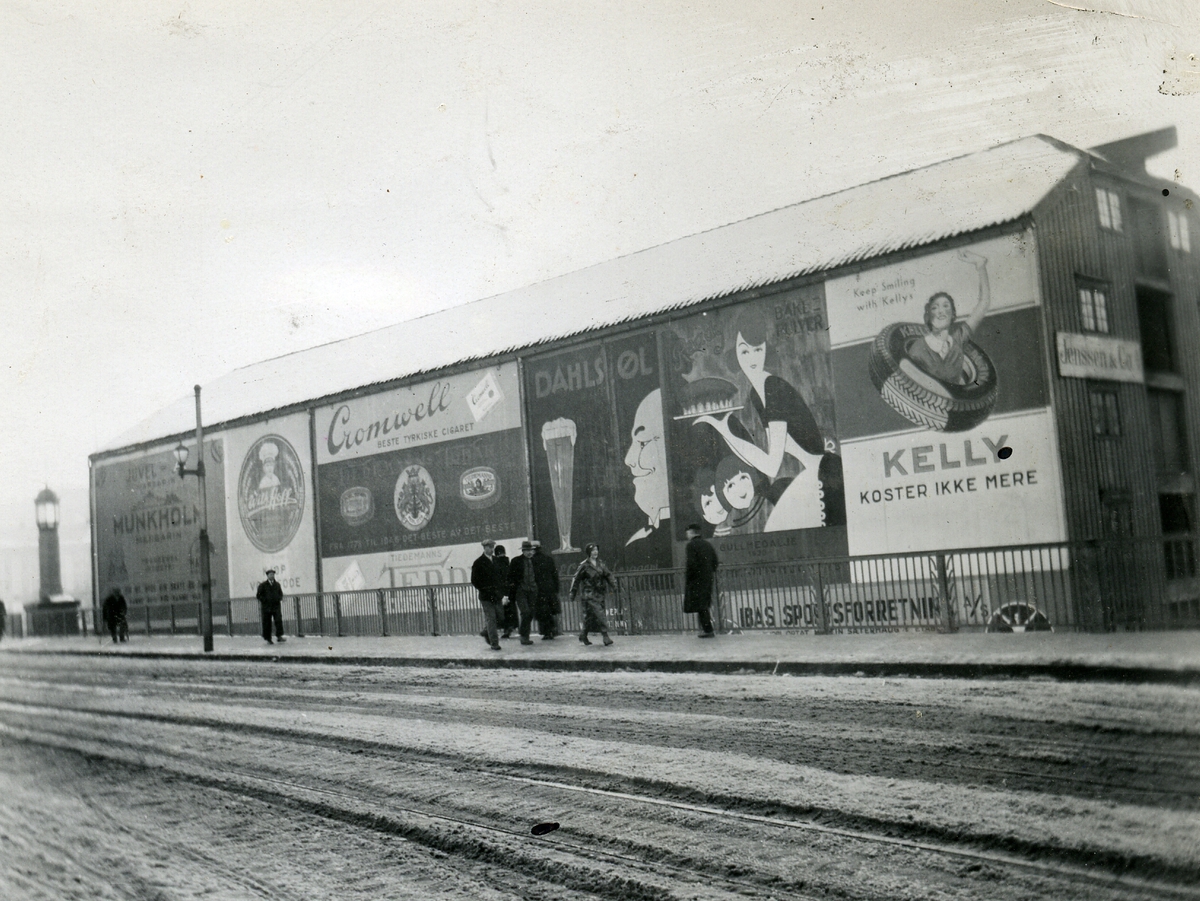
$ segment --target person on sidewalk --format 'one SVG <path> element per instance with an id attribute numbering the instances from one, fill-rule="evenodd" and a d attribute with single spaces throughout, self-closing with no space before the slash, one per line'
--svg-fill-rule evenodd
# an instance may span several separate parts
<path id="1" fill-rule="evenodd" d="M 112 636 L 113 643 L 127 640 L 127 602 L 119 588 L 113 588 L 105 598 L 102 607 L 102 616 L 105 626 Z"/>
<path id="2" fill-rule="evenodd" d="M 616 585 L 611 572 L 599 558 L 599 546 L 591 542 L 585 549 L 586 556 L 577 569 L 571 584 L 570 593 L 572 600 L 579 599 L 582 604 L 583 627 L 578 639 L 585 645 L 590 645 L 589 632 L 600 632 L 605 646 L 613 645 L 605 619 L 606 595 L 610 589 L 615 591 Z"/>
<path id="3" fill-rule="evenodd" d="M 494 549 L 494 564 L 496 571 L 496 580 L 497 590 L 500 595 L 500 600 L 498 628 L 502 629 L 500 639 L 510 639 L 514 630 L 519 630 L 519 619 L 515 602 L 511 596 L 509 585 L 509 563 L 504 546 L 497 544 Z"/>
<path id="4" fill-rule="evenodd" d="M 493 650 L 501 650 L 497 628 L 498 610 L 502 593 L 499 589 L 497 569 L 494 562 L 495 540 L 488 538 L 482 542 L 483 553 L 472 563 L 471 582 L 477 591 L 484 612 L 486 627 L 480 634 Z"/>
<path id="5" fill-rule="evenodd" d="M 276 640 L 281 643 L 285 641 L 281 609 L 283 594 L 282 587 L 275 579 L 276 570 L 269 567 L 266 571 L 266 580 L 260 583 L 256 592 L 256 597 L 259 602 L 262 621 L 262 632 L 263 638 L 268 644 L 272 643 L 272 622 L 274 625 Z"/>
<path id="6" fill-rule="evenodd" d="M 532 560 L 537 587 L 537 606 L 535 612 L 543 640 L 552 640 L 561 633 L 558 627 L 561 613 L 561 604 L 559 598 L 560 582 L 556 564 L 551 556 L 542 550 L 540 541 L 534 540 L 533 544 L 534 554 Z"/>
<path id="7" fill-rule="evenodd" d="M 537 599 L 537 582 L 533 563 L 534 549 L 531 541 L 525 539 L 521 546 L 522 553 L 511 561 L 508 568 L 509 586 L 509 595 L 519 614 L 519 631 L 521 644 L 528 645 L 533 643 L 530 637 L 534 609 Z"/>
<path id="8" fill-rule="evenodd" d="M 683 609 L 684 613 L 696 613 L 702 630 L 698 638 L 715 638 L 713 622 L 709 610 L 713 592 L 714 578 L 719 562 L 717 553 L 710 543 L 701 537 L 701 527 L 697 524 L 690 524 L 686 531 L 689 540 L 686 546 L 685 587 Z"/>

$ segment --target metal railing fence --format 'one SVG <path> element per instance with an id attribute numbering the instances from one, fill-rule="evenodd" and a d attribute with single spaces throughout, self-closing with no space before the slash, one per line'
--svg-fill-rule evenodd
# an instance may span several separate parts
<path id="1" fill-rule="evenodd" d="M 1097 541 L 803 560 L 721 567 L 717 574 L 713 617 L 722 630 L 777 630 L 815 633 L 968 629 L 1010 631 L 1046 629 L 1099 631 L 1200 626 L 1200 584 L 1196 535 L 1171 535 L 1164 538 Z M 286 633 L 299 636 L 471 635 L 484 627 L 483 611 L 470 584 L 455 584 L 284 596 L 282 611 Z M 682 613 L 683 569 L 617 573 L 617 590 L 609 595 L 607 615 L 611 631 L 617 634 L 680 632 L 697 628 L 696 616 Z M 131 604 L 126 615 L 131 635 L 200 634 L 200 604 L 192 602 Z M 33 607 L 9 618 L 9 635 L 101 634 L 104 630 L 96 610 L 41 611 Z M 260 609 L 254 597 L 213 601 L 215 634 L 256 636 L 261 633 Z M 568 633 L 581 627 L 582 607 L 564 595 L 560 627 Z"/>

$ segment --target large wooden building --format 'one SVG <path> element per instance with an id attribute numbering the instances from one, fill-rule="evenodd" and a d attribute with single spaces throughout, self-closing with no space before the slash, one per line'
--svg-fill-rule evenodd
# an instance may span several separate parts
<path id="1" fill-rule="evenodd" d="M 203 389 L 214 596 L 249 597 L 267 565 L 295 595 L 462 583 L 485 535 L 509 544 L 536 535 L 567 570 L 593 540 L 620 572 L 668 570 L 681 563 L 686 524 L 701 522 L 728 566 L 767 567 L 812 560 L 936 561 L 945 587 L 947 553 L 984 549 L 1032 560 L 1045 551 L 1073 599 L 1055 625 L 1074 627 L 1170 625 L 1200 618 L 1194 542 L 1196 453 L 1200 440 L 1200 268 L 1194 192 L 1146 174 L 1145 159 L 1175 142 L 1172 128 L 1084 151 L 1040 135 L 781 209 L 455 309 L 238 370 Z M 96 597 L 118 585 L 134 603 L 197 598 L 196 482 L 175 477 L 172 449 L 193 442 L 195 409 L 190 396 L 156 414 L 90 457 Z M 1103 585 L 1081 585 L 1088 556 L 1108 568 Z M 978 625 L 978 613 L 963 609 L 957 620 Z"/>

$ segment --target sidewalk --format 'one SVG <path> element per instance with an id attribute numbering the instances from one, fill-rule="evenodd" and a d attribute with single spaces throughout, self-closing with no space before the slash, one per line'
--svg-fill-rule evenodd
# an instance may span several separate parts
<path id="1" fill-rule="evenodd" d="M 287 643 L 267 645 L 259 637 L 214 635 L 214 653 L 204 655 L 200 636 L 134 636 L 120 646 L 96 637 L 3 639 L 0 653 L 67 653 L 109 656 L 204 658 L 391 666 L 494 667 L 568 670 L 851 675 L 968 678 L 995 677 L 1200 684 L 1200 631 L 1098 634 L 1056 633 L 981 634 L 891 633 L 885 634 L 817 635 L 752 632 L 720 636 L 711 641 L 699 641 L 693 633 L 615 637 L 614 646 L 583 646 L 572 634 L 522 647 L 516 639 L 504 641 L 502 652 L 492 651 L 478 636 L 324 637 L 289 637 Z"/>

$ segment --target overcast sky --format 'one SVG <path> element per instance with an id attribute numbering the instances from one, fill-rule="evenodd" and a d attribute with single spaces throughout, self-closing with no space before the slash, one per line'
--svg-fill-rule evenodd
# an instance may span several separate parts
<path id="1" fill-rule="evenodd" d="M 0 2 L 0 311 L 0 537 L 32 529 L 33 498 L 44 483 L 62 492 L 87 486 L 87 455 L 158 408 L 234 368 L 500 292 L 838 189 L 1039 132 L 1083 148 L 1174 123 L 1181 146 L 1157 159 L 1151 170 L 1200 190 L 1200 19 L 1190 1 L 920 0 L 667 2 L 316 2 Z"/>

